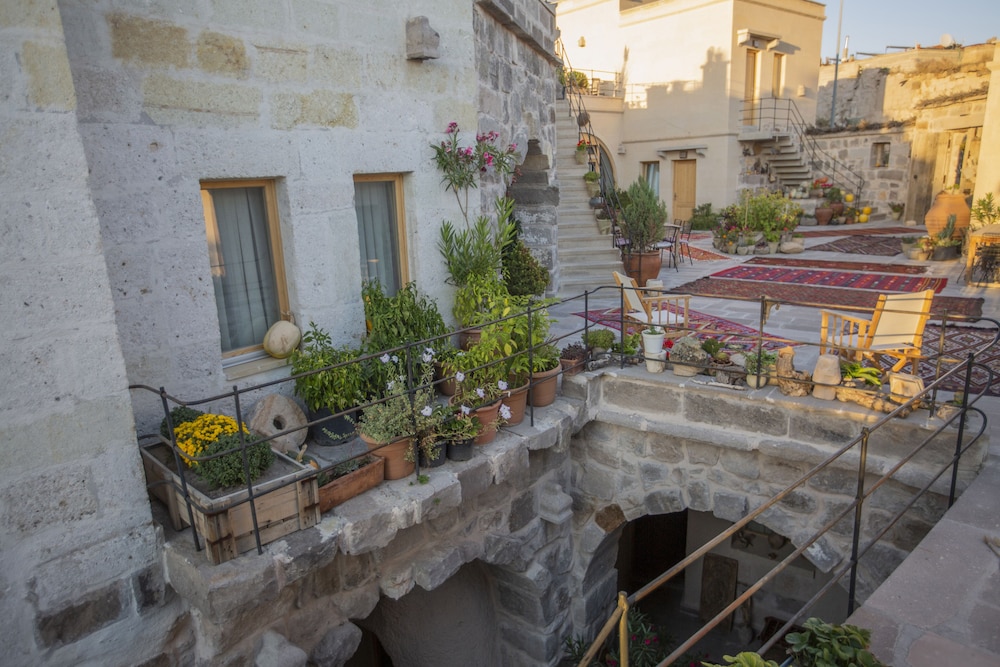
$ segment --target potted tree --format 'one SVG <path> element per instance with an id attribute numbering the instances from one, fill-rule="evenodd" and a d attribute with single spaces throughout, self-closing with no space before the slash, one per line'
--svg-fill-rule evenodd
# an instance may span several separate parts
<path id="1" fill-rule="evenodd" d="M 628 187 L 628 204 L 625 209 L 622 224 L 622 231 L 628 243 L 623 250 L 623 261 L 626 274 L 635 279 L 640 286 L 645 286 L 647 280 L 656 278 L 661 268 L 661 254 L 655 245 L 663 239 L 668 212 L 665 206 L 646 181 L 640 178 Z"/>
<path id="2" fill-rule="evenodd" d="M 295 392 L 306 404 L 308 421 L 315 422 L 309 429 L 310 436 L 317 445 L 326 446 L 339 444 L 354 433 L 352 415 L 364 396 L 365 377 L 363 368 L 357 361 L 361 351 L 347 346 L 334 346 L 330 334 L 311 321 L 309 328 L 303 336 L 301 347 L 290 354 L 291 373 L 295 378 Z"/>

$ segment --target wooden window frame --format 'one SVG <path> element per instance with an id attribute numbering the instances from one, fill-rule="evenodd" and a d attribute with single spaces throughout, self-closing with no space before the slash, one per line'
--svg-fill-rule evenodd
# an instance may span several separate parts
<path id="1" fill-rule="evenodd" d="M 214 205 L 210 206 L 211 198 L 206 199 L 206 191 L 226 189 L 247 188 L 263 188 L 267 220 L 268 234 L 278 302 L 279 316 L 285 320 L 291 320 L 280 228 L 280 220 L 278 212 L 275 179 L 257 179 L 228 179 L 222 180 L 204 179 L 200 181 L 200 186 L 204 215 L 215 215 Z M 263 350 L 263 341 L 255 345 L 236 349 L 221 353 L 223 360 L 234 360 L 245 355 Z M 206 242 L 208 230 L 206 225 Z"/>

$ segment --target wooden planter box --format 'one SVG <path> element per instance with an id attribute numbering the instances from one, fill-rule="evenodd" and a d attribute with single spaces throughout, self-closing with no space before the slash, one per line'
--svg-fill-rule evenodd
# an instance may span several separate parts
<path id="1" fill-rule="evenodd" d="M 338 505 L 380 484 L 384 478 L 384 469 L 385 459 L 373 455 L 374 462 L 341 477 L 335 479 L 319 487 L 319 506 L 321 512 L 326 512 Z"/>
<path id="2" fill-rule="evenodd" d="M 262 479 L 254 484 L 256 513 L 261 545 L 267 544 L 296 531 L 313 526 L 320 521 L 319 496 L 315 470 L 300 464 L 281 453 L 275 452 L 275 460 Z M 205 552 L 210 561 L 216 564 L 230 560 L 256 547 L 252 514 L 247 489 L 242 489 L 214 499 L 192 486 L 193 473 L 185 471 L 195 530 L 205 543 Z M 173 528 L 180 531 L 190 525 L 189 516 L 179 477 L 175 471 L 173 454 L 168 445 L 157 443 L 140 448 L 149 494 L 166 505 Z"/>

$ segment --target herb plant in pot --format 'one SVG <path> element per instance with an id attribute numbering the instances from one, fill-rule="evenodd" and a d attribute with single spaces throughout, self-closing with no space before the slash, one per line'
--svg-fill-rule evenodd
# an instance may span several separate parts
<path id="1" fill-rule="evenodd" d="M 504 395 L 508 390 L 507 367 L 502 356 L 497 354 L 496 341 L 496 330 L 488 325 L 483 331 L 480 341 L 461 354 L 457 355 L 453 361 L 456 386 L 455 394 L 451 398 L 451 402 L 462 415 L 476 415 L 483 428 L 474 443 L 478 445 L 488 444 L 495 438 L 498 428 L 505 420 L 504 414 L 509 415 L 509 408 L 502 412 Z"/>
<path id="2" fill-rule="evenodd" d="M 330 335 L 311 321 L 310 326 L 302 338 L 302 346 L 290 354 L 291 372 L 295 379 L 295 393 L 306 403 L 308 421 L 317 423 L 312 425 L 309 432 L 313 442 L 325 446 L 339 444 L 354 434 L 352 414 L 363 398 L 363 388 L 365 384 L 364 370 L 356 360 L 360 355 L 358 350 L 346 346 L 338 347 L 333 345 Z"/>
<path id="3" fill-rule="evenodd" d="M 591 329 L 582 333 L 582 339 L 583 343 L 591 353 L 592 357 L 605 354 L 615 342 L 615 336 L 614 332 L 608 329 Z"/>
<path id="4" fill-rule="evenodd" d="M 777 354 L 764 350 L 754 351 L 744 354 L 747 385 L 753 388 L 760 388 L 766 385 L 777 360 Z"/>
<path id="5" fill-rule="evenodd" d="M 587 350 L 581 342 L 575 342 L 563 347 L 560 354 L 560 360 L 564 375 L 571 376 L 579 373 L 584 370 L 588 355 Z"/>
<path id="6" fill-rule="evenodd" d="M 661 253 L 655 246 L 663 239 L 668 212 L 665 205 L 646 182 L 640 178 L 628 187 L 628 204 L 624 210 L 624 216 L 621 224 L 623 233 L 628 242 L 623 251 L 623 262 L 626 274 L 635 279 L 640 286 L 645 286 L 648 279 L 655 279 L 661 269 Z"/>

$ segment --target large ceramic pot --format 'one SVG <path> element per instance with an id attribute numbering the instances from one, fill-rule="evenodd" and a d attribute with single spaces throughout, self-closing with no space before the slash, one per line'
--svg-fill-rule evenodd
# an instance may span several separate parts
<path id="1" fill-rule="evenodd" d="M 971 212 L 963 194 L 954 194 L 942 191 L 936 197 L 932 206 L 924 217 L 924 221 L 927 231 L 927 235 L 934 238 L 947 226 L 948 216 L 955 214 L 956 220 L 952 238 L 960 238 L 964 230 L 968 228 L 971 217 Z"/>
<path id="2" fill-rule="evenodd" d="M 415 471 L 415 462 L 405 460 L 405 454 L 413 445 L 414 440 L 413 436 L 405 436 L 392 441 L 388 444 L 376 442 L 361 433 L 360 437 L 366 443 L 373 454 L 385 459 L 385 480 L 395 480 L 405 478 Z"/>
<path id="3" fill-rule="evenodd" d="M 828 225 L 833 217 L 833 209 L 825 206 L 826 207 L 817 207 L 814 212 L 814 216 L 816 219 L 818 225 Z"/>
<path id="4" fill-rule="evenodd" d="M 531 405 L 535 407 L 544 407 L 553 403 L 556 398 L 558 377 L 562 367 L 558 365 L 551 369 L 546 371 L 534 372 L 531 376 L 531 386 L 528 399 Z"/>
<path id="5" fill-rule="evenodd" d="M 656 279 L 661 269 L 661 253 L 657 251 L 655 252 L 633 253 L 628 253 L 623 256 L 623 263 L 626 274 L 635 280 L 639 286 L 644 287 L 647 280 Z"/>

